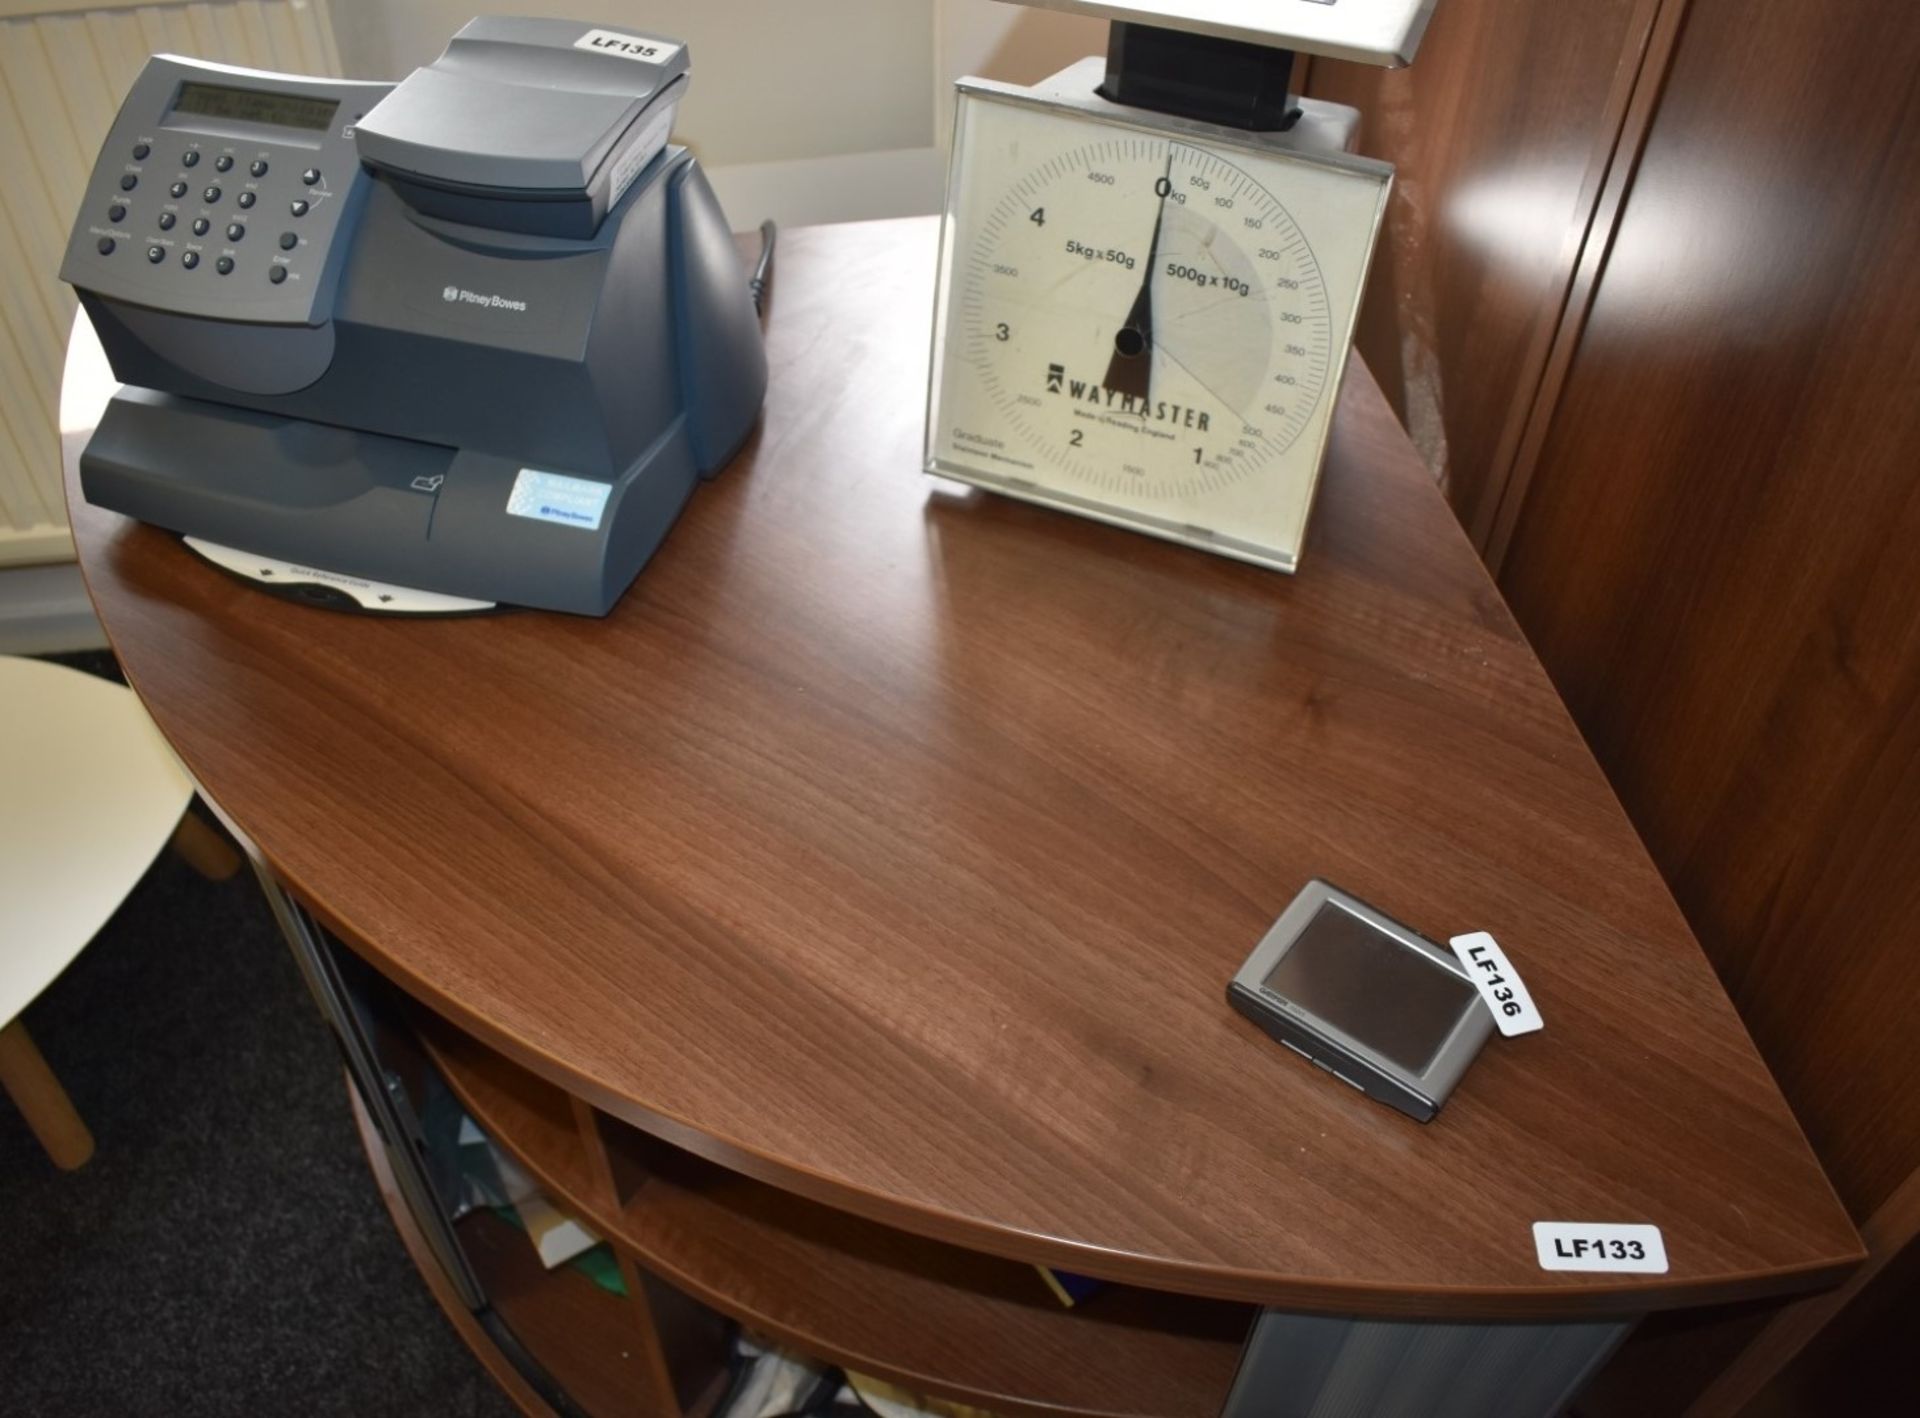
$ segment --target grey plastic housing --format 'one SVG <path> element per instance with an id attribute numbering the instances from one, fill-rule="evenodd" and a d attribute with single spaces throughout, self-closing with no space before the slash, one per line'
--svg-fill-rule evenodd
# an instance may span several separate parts
<path id="1" fill-rule="evenodd" d="M 1228 1003 L 1276 1040 L 1352 1087 L 1422 1122 L 1432 1121 L 1494 1029 L 1494 1020 L 1464 969 L 1450 953 L 1337 887 L 1316 879 L 1306 884 L 1259 943 L 1228 986 Z M 1316 1016 L 1310 1009 L 1269 989 L 1266 984 L 1283 958 L 1327 905 L 1346 912 L 1387 940 L 1461 982 L 1461 1007 L 1445 1038 L 1422 1070 L 1409 1070 L 1362 1038 Z"/>
<path id="2" fill-rule="evenodd" d="M 442 594 L 593 615 L 606 614 L 661 542 L 700 479 L 720 470 L 752 433 L 768 374 L 761 332 L 729 226 L 698 163 L 682 148 L 657 154 L 589 237 L 535 235 L 431 217 L 410 204 L 387 177 L 359 170 L 357 203 L 312 260 L 339 273 L 324 303 L 303 289 L 312 321 L 247 326 L 218 316 L 175 271 L 141 262 L 146 281 L 101 282 L 83 265 L 74 283 L 123 389 L 110 403 L 80 462 L 86 500 L 184 534 L 277 558 Z M 606 485 L 597 527 L 517 514 L 508 507 L 523 471 Z M 99 166 L 117 172 L 119 153 L 107 151 Z M 288 86 L 327 85 L 279 76 Z"/>
<path id="3" fill-rule="evenodd" d="M 497 229 L 587 237 L 667 141 L 675 111 L 687 88 L 688 56 L 684 46 L 662 37 L 548 19 L 481 17 L 464 26 L 434 63 L 410 74 L 356 129 L 359 157 L 421 212 Z"/>
<path id="4" fill-rule="evenodd" d="M 330 357 L 330 337 L 310 336 L 305 352 L 292 353 L 300 340 L 241 341 L 225 352 L 209 347 L 235 335 L 236 325 L 325 325 L 347 245 L 335 236 L 352 225 L 367 186 L 354 145 L 353 125 L 388 95 L 393 85 L 297 77 L 160 55 L 150 58 L 124 97 L 89 177 L 58 272 L 62 280 L 97 297 L 217 321 L 223 338 L 178 353 L 217 380 L 261 379 L 260 362 L 289 361 L 307 368 Z M 340 104 L 326 130 L 244 123 L 180 112 L 173 107 L 183 84 L 191 81 L 245 92 L 328 99 Z M 206 235 L 195 235 L 191 226 L 204 217 L 210 224 Z M 234 263 L 226 275 L 215 268 L 222 256 Z M 164 253 L 158 264 L 145 259 L 150 248 Z M 280 246 L 281 233 L 293 233 L 294 247 Z M 237 241 L 226 234 L 230 224 L 243 229 Z M 287 272 L 277 283 L 269 278 L 275 266 Z M 192 269 L 182 263 L 189 251 L 197 258 Z M 224 158 L 233 164 L 223 173 L 215 166 Z"/>

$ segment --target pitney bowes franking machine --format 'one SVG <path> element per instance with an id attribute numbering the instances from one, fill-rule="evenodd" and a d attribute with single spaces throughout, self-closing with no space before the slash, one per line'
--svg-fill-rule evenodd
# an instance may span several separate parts
<path id="1" fill-rule="evenodd" d="M 172 530 L 226 569 L 312 600 L 358 609 L 461 612 L 497 603 L 605 615 L 654 552 L 700 481 L 722 469 L 750 434 L 765 395 L 767 366 L 754 299 L 727 221 L 696 159 L 667 140 L 690 73 L 684 46 L 657 36 L 549 19 L 479 18 L 462 29 L 439 59 L 393 86 L 270 74 L 157 55 L 129 91 L 94 169 L 62 263 L 124 388 L 112 400 L 80 461 L 87 501 Z"/>

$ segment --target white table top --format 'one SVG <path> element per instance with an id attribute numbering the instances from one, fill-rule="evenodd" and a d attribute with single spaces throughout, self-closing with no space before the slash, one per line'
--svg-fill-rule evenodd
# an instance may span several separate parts
<path id="1" fill-rule="evenodd" d="M 0 656 L 0 1024 L 11 1020 L 61 973 L 101 929 L 169 840 L 194 791 L 190 780 L 131 690 L 97 677 L 46 662 Z"/>

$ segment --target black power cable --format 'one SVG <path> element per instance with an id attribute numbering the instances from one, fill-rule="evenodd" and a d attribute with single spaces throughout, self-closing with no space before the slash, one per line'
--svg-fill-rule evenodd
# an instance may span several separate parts
<path id="1" fill-rule="evenodd" d="M 749 287 L 756 314 L 764 316 L 764 297 L 770 279 L 774 256 L 777 233 L 776 224 L 770 219 L 763 222 L 759 228 L 762 241 L 762 249 L 749 283 Z"/>

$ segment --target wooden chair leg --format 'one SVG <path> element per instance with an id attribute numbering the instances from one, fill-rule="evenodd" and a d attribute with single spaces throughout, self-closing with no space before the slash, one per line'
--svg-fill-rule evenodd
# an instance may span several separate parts
<path id="1" fill-rule="evenodd" d="M 83 1165 L 94 1153 L 93 1137 L 20 1021 L 16 1019 L 0 1030 L 0 1087 L 10 1096 L 56 1166 L 70 1171 Z"/>
<path id="2" fill-rule="evenodd" d="M 220 834 L 204 822 L 189 808 L 182 816 L 169 844 L 192 869 L 210 880 L 223 881 L 233 876 L 241 866 L 241 858 Z"/>

